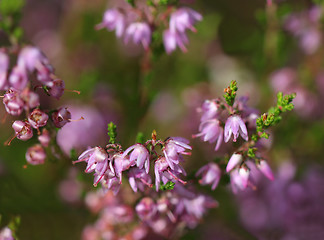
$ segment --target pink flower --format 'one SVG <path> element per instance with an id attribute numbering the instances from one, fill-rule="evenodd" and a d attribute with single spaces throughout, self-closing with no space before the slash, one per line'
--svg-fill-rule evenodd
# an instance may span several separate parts
<path id="1" fill-rule="evenodd" d="M 138 189 L 143 192 L 144 190 L 145 185 L 149 186 L 150 187 L 152 186 L 151 182 L 152 182 L 150 175 L 147 174 L 144 170 L 145 169 L 141 169 L 134 167 L 129 170 L 128 175 L 129 179 L 129 183 L 134 192 L 137 192 Z"/>
<path id="2" fill-rule="evenodd" d="M 37 108 L 38 109 L 34 109 L 32 113 L 28 116 L 28 120 L 32 127 L 37 129 L 46 125 L 47 124 L 48 116 L 48 115 L 39 109 Z"/>
<path id="3" fill-rule="evenodd" d="M 185 45 L 189 43 L 189 41 L 185 33 L 181 32 L 174 32 L 168 29 L 163 32 L 163 43 L 167 54 L 169 54 L 174 51 L 177 47 L 178 46 L 181 50 L 183 52 L 187 52 L 187 49 Z"/>
<path id="4" fill-rule="evenodd" d="M 26 121 L 22 121 L 16 120 L 12 125 L 12 127 L 14 130 L 17 138 L 21 140 L 25 141 L 33 137 L 33 131 L 31 125 Z"/>
<path id="5" fill-rule="evenodd" d="M 231 137 L 231 136 L 233 132 L 233 142 L 237 142 L 236 141 L 239 135 L 240 134 L 243 139 L 247 141 L 248 141 L 248 134 L 246 126 L 241 117 L 237 115 L 231 115 L 227 120 L 225 124 L 224 133 L 224 141 L 227 142 L 228 142 Z"/>
<path id="6" fill-rule="evenodd" d="M 126 23 L 125 19 L 125 15 L 120 12 L 119 10 L 115 9 L 109 9 L 104 13 L 103 22 L 97 25 L 99 26 L 96 27 L 101 28 L 105 27 L 110 31 L 116 30 L 116 35 L 117 37 L 121 37 L 124 32 Z"/>
<path id="7" fill-rule="evenodd" d="M 151 31 L 150 27 L 147 23 L 143 22 L 137 22 L 130 24 L 127 28 L 125 34 L 125 43 L 128 43 L 131 38 L 135 44 L 139 44 L 141 43 L 143 45 L 144 49 L 148 49 L 149 45 L 151 42 Z"/>
<path id="8" fill-rule="evenodd" d="M 120 184 L 122 181 L 122 172 L 128 170 L 132 164 L 133 165 L 134 165 L 130 159 L 126 156 L 119 154 L 115 154 L 113 158 L 114 160 L 114 169 L 113 167 L 112 171 L 115 172 L 116 176 L 119 177 Z"/>
<path id="9" fill-rule="evenodd" d="M 226 172 L 229 172 L 234 168 L 241 163 L 243 159 L 242 155 L 238 153 L 234 153 L 229 160 L 229 161 L 226 168 Z"/>
<path id="10" fill-rule="evenodd" d="M 25 104 L 25 109 L 26 111 L 30 109 L 32 109 L 40 105 L 39 101 L 39 97 L 36 93 L 31 91 L 29 88 L 26 88 L 21 92 L 20 97 L 24 102 Z"/>
<path id="11" fill-rule="evenodd" d="M 192 148 L 188 145 L 189 141 L 186 139 L 178 137 L 172 137 L 167 140 L 165 145 L 163 149 L 162 149 L 166 160 L 171 169 L 173 170 L 175 169 L 175 165 L 178 165 L 180 161 L 184 161 L 182 155 L 191 155 L 191 153 L 190 152 L 186 152 L 186 150 L 191 150 Z"/>
<path id="12" fill-rule="evenodd" d="M 203 114 L 201 118 L 201 122 L 203 122 L 211 119 L 217 116 L 219 109 L 219 104 L 216 103 L 216 100 L 205 100 L 203 104 L 202 105 L 201 109 L 198 109 L 203 112 Z"/>
<path id="13" fill-rule="evenodd" d="M 172 32 L 176 32 L 176 31 L 184 33 L 186 29 L 190 29 L 191 31 L 196 32 L 196 30 L 193 25 L 198 21 L 202 21 L 202 15 L 195 11 L 189 8 L 184 7 L 179 9 L 170 15 L 170 29 Z"/>
<path id="14" fill-rule="evenodd" d="M 26 159 L 29 164 L 35 165 L 44 164 L 46 158 L 46 154 L 44 149 L 43 148 L 40 144 L 38 144 L 34 146 L 29 148 L 28 149 L 26 153 Z"/>
<path id="15" fill-rule="evenodd" d="M 210 163 L 200 168 L 196 174 L 196 177 L 200 175 L 202 175 L 202 179 L 198 182 L 202 185 L 207 185 L 211 184 L 212 186 L 212 190 L 216 190 L 215 189 L 217 186 L 221 177 L 221 170 L 217 164 L 213 163 Z"/>
<path id="16" fill-rule="evenodd" d="M 28 82 L 28 79 L 26 71 L 24 67 L 19 65 L 14 67 L 9 77 L 9 80 L 10 86 L 18 90 L 23 90 L 26 86 Z"/>
<path id="17" fill-rule="evenodd" d="M 38 136 L 38 139 L 42 146 L 44 147 L 48 147 L 51 139 L 50 134 L 48 130 L 44 128 L 42 131 L 42 134 Z"/>
<path id="18" fill-rule="evenodd" d="M 43 63 L 48 62 L 47 58 L 44 56 L 38 48 L 30 46 L 26 46 L 28 47 L 25 47 L 20 51 L 17 62 L 19 67 L 23 67 L 27 70 L 31 72 L 35 71 L 34 70 L 39 68 Z"/>
<path id="19" fill-rule="evenodd" d="M 231 184 L 233 192 L 237 194 L 238 190 L 245 190 L 248 185 L 248 181 L 250 173 L 249 169 L 246 168 L 246 167 L 242 167 L 240 168 L 236 168 L 232 171 L 230 172 Z"/>
<path id="20" fill-rule="evenodd" d="M 200 133 L 198 134 L 193 135 L 194 139 L 196 137 L 202 137 L 205 142 L 207 141 L 211 143 L 216 142 L 215 150 L 216 152 L 219 148 L 222 142 L 223 138 L 223 129 L 220 125 L 220 121 L 216 119 L 210 119 L 212 120 L 207 120 L 201 123 L 199 127 L 199 129 Z"/>
<path id="21" fill-rule="evenodd" d="M 152 199 L 148 197 L 145 197 L 137 204 L 135 209 L 136 209 L 137 214 L 140 218 L 141 219 L 147 221 L 153 218 L 156 213 L 157 213 L 157 209 L 156 205 Z"/>
<path id="22" fill-rule="evenodd" d="M 65 84 L 63 80 L 59 79 L 56 79 L 52 81 L 47 83 L 46 86 L 48 87 L 48 91 L 49 95 L 50 95 L 57 99 L 61 99 L 59 98 L 63 95 L 65 88 Z"/>
<path id="23" fill-rule="evenodd" d="M 61 128 L 66 124 L 71 121 L 71 114 L 67 109 L 62 107 L 63 108 L 60 108 L 52 114 L 52 119 L 54 124 L 57 128 Z"/>
<path id="24" fill-rule="evenodd" d="M 7 54 L 1 50 L 0 51 L 0 90 L 4 90 L 8 87 L 7 78 L 7 73 L 9 66 L 9 58 Z"/>
<path id="25" fill-rule="evenodd" d="M 19 92 L 13 89 L 9 89 L 4 95 L 3 102 L 5 106 L 6 111 L 11 115 L 13 115 L 17 116 L 21 114 L 23 110 L 25 105 L 24 101 L 20 98 L 19 93 Z"/>
<path id="26" fill-rule="evenodd" d="M 125 150 L 125 151 L 123 154 L 124 158 L 129 152 L 130 154 L 130 158 L 129 158 L 131 163 L 135 163 L 135 160 L 138 168 L 142 169 L 144 165 L 144 167 L 147 173 L 149 172 L 150 162 L 150 156 L 148 151 L 144 145 L 140 144 L 136 144 Z"/>
<path id="27" fill-rule="evenodd" d="M 267 162 L 268 161 L 262 160 L 260 160 L 260 162 L 256 164 L 257 168 L 270 180 L 272 181 L 274 180 L 274 176 L 272 171 L 270 167 Z"/>

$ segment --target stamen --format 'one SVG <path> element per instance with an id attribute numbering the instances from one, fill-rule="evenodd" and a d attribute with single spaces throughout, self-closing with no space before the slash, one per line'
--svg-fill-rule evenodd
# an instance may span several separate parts
<path id="1" fill-rule="evenodd" d="M 65 89 L 63 90 L 69 92 L 74 92 L 78 94 L 79 96 L 81 93 L 81 92 L 77 90 L 73 90 Z"/>
<path id="2" fill-rule="evenodd" d="M 141 178 L 140 179 L 143 183 L 151 188 L 153 187 L 153 184 L 148 183 L 148 182 Z"/>
<path id="3" fill-rule="evenodd" d="M 82 120 L 83 120 L 85 119 L 81 116 L 80 118 L 76 120 L 70 119 L 67 120 L 71 122 L 76 122 Z"/>
<path id="4" fill-rule="evenodd" d="M 18 134 L 15 134 L 9 141 L 9 139 L 6 141 L 5 141 L 4 145 L 8 145 L 9 146 L 13 140 L 17 137 Z"/>
<path id="5" fill-rule="evenodd" d="M 7 118 L 8 114 L 7 112 L 6 112 L 1 121 L 2 124 L 4 124 Z"/>
<path id="6" fill-rule="evenodd" d="M 185 185 L 186 183 L 187 185 L 187 182 L 182 180 L 174 175 L 168 168 L 167 172 L 176 180 L 180 182 Z"/>

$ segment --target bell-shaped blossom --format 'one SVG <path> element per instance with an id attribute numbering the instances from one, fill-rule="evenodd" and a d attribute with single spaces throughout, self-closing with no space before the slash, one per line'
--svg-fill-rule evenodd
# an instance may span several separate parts
<path id="1" fill-rule="evenodd" d="M 51 85 L 51 83 L 53 80 L 53 76 L 54 70 L 52 66 L 48 63 L 44 63 L 40 65 L 39 64 L 37 71 L 37 78 L 41 83 L 46 85 L 47 86 Z"/>
<path id="2" fill-rule="evenodd" d="M 37 129 L 46 125 L 47 124 L 48 116 L 48 115 L 39 109 L 35 109 L 29 114 L 28 119 L 28 120 L 32 127 Z"/>
<path id="3" fill-rule="evenodd" d="M 135 208 L 136 212 L 140 219 L 147 221 L 152 219 L 157 212 L 157 207 L 155 203 L 151 198 L 147 197 L 144 198 L 137 204 Z"/>
<path id="4" fill-rule="evenodd" d="M 21 114 L 23 110 L 25 105 L 24 101 L 20 98 L 19 93 L 19 92 L 13 89 L 9 89 L 4 95 L 3 100 L 3 102 L 5 106 L 6 111 L 11 115 L 17 116 Z"/>
<path id="5" fill-rule="evenodd" d="M 169 54 L 175 50 L 176 50 L 177 46 L 181 49 L 182 52 L 187 52 L 186 44 L 190 43 L 189 42 L 187 35 L 183 32 L 176 32 L 169 30 L 171 29 L 166 29 L 163 33 L 163 43 L 167 54 Z"/>
<path id="6" fill-rule="evenodd" d="M 270 180 L 273 181 L 274 179 L 274 175 L 269 165 L 266 161 L 262 159 L 262 160 L 259 161 L 256 165 L 259 170 Z"/>
<path id="7" fill-rule="evenodd" d="M 24 101 L 25 105 L 25 110 L 28 111 L 30 109 L 32 109 L 39 106 L 40 104 L 39 99 L 39 95 L 34 92 L 32 92 L 29 88 L 25 88 L 20 94 L 20 98 Z"/>
<path id="8" fill-rule="evenodd" d="M 61 99 L 59 98 L 63 95 L 65 88 L 65 84 L 63 80 L 60 79 L 56 79 L 52 81 L 47 83 L 46 85 L 48 88 L 48 94 L 57 99 Z"/>
<path id="9" fill-rule="evenodd" d="M 186 183 L 180 179 L 179 179 L 177 175 L 181 173 L 181 174 L 186 175 L 186 173 L 184 169 L 179 165 L 174 165 L 174 169 L 171 169 L 168 162 L 165 157 L 161 157 L 156 160 L 154 168 L 155 175 L 155 179 L 156 191 L 158 191 L 161 183 L 165 184 L 170 181 L 178 181 L 182 183 Z"/>
<path id="10" fill-rule="evenodd" d="M 238 153 L 234 153 L 229 160 L 229 161 L 226 167 L 226 172 L 229 172 L 242 162 L 243 158 L 242 154 Z"/>
<path id="11" fill-rule="evenodd" d="M 44 149 L 43 148 L 40 144 L 37 144 L 29 148 L 28 149 L 26 153 L 26 159 L 29 164 L 35 165 L 44 164 L 46 158 L 46 154 Z"/>
<path id="12" fill-rule="evenodd" d="M 236 168 L 230 172 L 230 177 L 232 189 L 233 192 L 237 194 L 238 190 L 245 190 L 248 185 L 248 181 L 250 173 L 249 169 L 246 168 L 246 167 L 242 167 L 240 168 Z"/>
<path id="13" fill-rule="evenodd" d="M 8 87 L 7 78 L 7 74 L 9 66 L 9 59 L 8 55 L 4 52 L 0 50 L 0 90 L 4 90 Z"/>
<path id="14" fill-rule="evenodd" d="M 10 86 L 18 90 L 23 90 L 26 86 L 28 82 L 28 77 L 26 71 L 24 67 L 18 65 L 13 68 L 11 73 L 9 77 L 9 80 Z"/>
<path id="15" fill-rule="evenodd" d="M 38 139 L 42 146 L 44 147 L 48 147 L 50 142 L 51 138 L 50 134 L 48 130 L 44 128 L 42 131 L 42 134 L 38 136 Z"/>
<path id="16" fill-rule="evenodd" d="M 195 11 L 189 8 L 185 7 L 181 8 L 180 8 L 171 14 L 170 19 L 170 30 L 173 32 L 177 32 L 175 31 L 182 32 L 182 33 L 186 31 L 186 29 L 190 29 L 191 31 L 196 32 L 196 30 L 193 25 L 198 21 L 202 21 L 202 15 Z"/>
<path id="17" fill-rule="evenodd" d="M 151 42 L 151 31 L 150 27 L 147 23 L 143 22 L 137 22 L 130 24 L 127 28 L 125 34 L 125 43 L 128 43 L 131 38 L 135 44 L 142 44 L 144 48 L 144 49 L 148 49 L 149 45 Z"/>
<path id="18" fill-rule="evenodd" d="M 194 139 L 196 137 L 202 137 L 203 141 L 207 141 L 211 143 L 216 142 L 215 151 L 217 151 L 221 145 L 221 144 L 223 140 L 223 129 L 220 125 L 220 121 L 216 119 L 210 119 L 212 120 L 207 120 L 201 123 L 199 127 L 199 129 L 200 133 L 193 135 Z"/>
<path id="19" fill-rule="evenodd" d="M 98 24 L 97 28 L 103 28 L 105 27 L 110 31 L 116 30 L 116 35 L 117 37 L 121 37 L 123 34 L 125 30 L 126 22 L 125 15 L 118 10 L 116 9 L 108 9 L 104 14 L 102 23 Z"/>
<path id="20" fill-rule="evenodd" d="M 32 72 L 36 69 L 40 68 L 43 63 L 47 63 L 49 61 L 48 60 L 42 53 L 38 48 L 30 46 L 26 46 L 20 51 L 17 62 L 19 67 L 23 67 L 30 72 Z"/>
<path id="21" fill-rule="evenodd" d="M 172 137 L 167 140 L 165 145 L 163 149 L 163 152 L 166 160 L 171 169 L 173 170 L 175 169 L 175 165 L 178 165 L 180 161 L 184 161 L 182 155 L 191 155 L 191 153 L 190 152 L 186 152 L 186 150 L 192 150 L 191 146 L 188 145 L 189 141 L 186 139 L 178 137 Z"/>
<path id="22" fill-rule="evenodd" d="M 106 190 L 111 190 L 115 196 L 119 192 L 121 183 L 120 182 L 118 178 L 114 176 L 111 176 L 111 172 L 108 170 L 106 174 L 104 176 L 100 181 L 103 187 L 104 192 L 108 191 Z"/>
<path id="23" fill-rule="evenodd" d="M 57 128 L 61 128 L 66 124 L 71 121 L 71 114 L 67 109 L 62 107 L 63 108 L 59 108 L 56 112 L 55 110 L 52 115 L 52 119 L 54 124 Z"/>
<path id="24" fill-rule="evenodd" d="M 124 157 L 130 153 L 129 158 L 131 163 L 135 163 L 136 160 L 136 163 L 137 167 L 141 169 L 144 167 L 147 173 L 149 172 L 150 162 L 150 155 L 147 149 L 144 145 L 140 144 L 136 144 L 125 150 L 125 151 L 123 154 Z"/>
<path id="25" fill-rule="evenodd" d="M 87 166 L 85 170 L 86 173 L 92 172 L 95 171 L 95 172 L 98 177 L 99 178 L 95 178 L 95 183 L 93 184 L 97 185 L 99 181 L 103 178 L 109 166 L 108 162 L 109 158 L 107 153 L 103 148 L 99 147 L 95 147 L 87 150 L 80 155 L 78 159 L 79 160 L 72 162 L 74 163 L 83 162 L 81 161 L 87 162 Z"/>
<path id="26" fill-rule="evenodd" d="M 200 175 L 202 175 L 202 179 L 198 182 L 202 185 L 212 185 L 212 190 L 216 190 L 214 189 L 217 187 L 221 177 L 221 170 L 217 164 L 215 163 L 210 163 L 200 168 L 196 174 L 196 178 L 197 177 Z"/>
<path id="27" fill-rule="evenodd" d="M 225 124 L 224 133 L 224 141 L 227 142 L 228 142 L 231 137 L 231 136 L 233 132 L 233 140 L 235 143 L 239 135 L 246 141 L 248 141 L 248 134 L 246 126 L 244 122 L 240 116 L 236 115 L 231 115 L 227 120 Z"/>
<path id="28" fill-rule="evenodd" d="M 219 109 L 219 104 L 217 104 L 216 100 L 205 100 L 202 106 L 199 110 L 200 111 L 203 113 L 201 117 L 201 122 L 203 122 L 207 120 L 209 120 L 217 116 Z"/>
<path id="29" fill-rule="evenodd" d="M 23 121 L 17 120 L 12 124 L 12 128 L 14 129 L 16 137 L 21 140 L 25 141 L 33 137 L 33 131 L 31 126 L 27 121 Z"/>
<path id="30" fill-rule="evenodd" d="M 15 238 L 14 238 L 12 230 L 8 227 L 4 227 L 4 228 L 0 230 L 0 239 L 3 240 L 15 240 Z"/>
<path id="31" fill-rule="evenodd" d="M 134 192 L 138 192 L 138 188 L 141 192 L 143 192 L 145 188 L 145 184 L 147 186 L 152 186 L 152 181 L 150 175 L 145 172 L 144 169 L 141 169 L 134 167 L 129 170 L 128 175 L 129 179 L 129 183 Z"/>
<path id="32" fill-rule="evenodd" d="M 119 177 L 120 182 L 121 184 L 122 178 L 122 172 L 128 170 L 132 164 L 132 162 L 128 157 L 121 154 L 115 154 L 113 158 L 114 160 L 114 167 L 113 171 L 114 171 L 117 177 Z"/>

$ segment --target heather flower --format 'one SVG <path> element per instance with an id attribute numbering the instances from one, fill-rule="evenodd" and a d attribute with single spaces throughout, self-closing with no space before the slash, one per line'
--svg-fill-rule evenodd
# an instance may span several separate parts
<path id="1" fill-rule="evenodd" d="M 248 141 L 248 134 L 246 126 L 244 122 L 240 116 L 236 115 L 231 115 L 227 120 L 225 124 L 224 133 L 224 141 L 227 142 L 228 142 L 231 137 L 231 136 L 233 132 L 233 140 L 235 143 L 239 135 L 245 140 Z"/>
<path id="2" fill-rule="evenodd" d="M 245 190 L 248 185 L 248 181 L 250 173 L 250 172 L 247 168 L 243 167 L 239 168 L 236 168 L 230 172 L 231 184 L 233 192 L 237 194 L 238 190 Z"/>
<path id="3" fill-rule="evenodd" d="M 71 121 L 71 113 L 66 109 L 68 108 L 59 108 L 57 111 L 53 112 L 52 117 L 53 122 L 56 127 L 58 128 L 62 128 L 65 124 Z"/>
<path id="4" fill-rule="evenodd" d="M 13 115 L 17 116 L 21 114 L 23 110 L 25 105 L 24 101 L 20 98 L 19 93 L 19 92 L 13 89 L 9 89 L 4 95 L 3 102 L 5 106 L 6 111 L 11 115 Z"/>
<path id="5" fill-rule="evenodd" d="M 155 174 L 155 178 L 156 192 L 159 189 L 161 181 L 162 181 L 163 184 L 165 184 L 169 181 L 178 181 L 182 183 L 186 183 L 176 176 L 180 173 L 184 175 L 186 175 L 186 173 L 184 169 L 179 165 L 174 165 L 174 169 L 171 169 L 165 157 L 161 157 L 156 160 L 154 168 Z"/>
<path id="6" fill-rule="evenodd" d="M 7 73 L 9 65 L 9 58 L 7 54 L 0 50 L 0 90 L 5 90 L 8 84 L 7 83 Z"/>
<path id="7" fill-rule="evenodd" d="M 44 147 L 48 147 L 50 142 L 51 138 L 50 134 L 48 130 L 44 128 L 42 131 L 42 134 L 38 136 L 38 139 L 42 146 Z"/>
<path id="8" fill-rule="evenodd" d="M 185 33 L 181 32 L 174 32 L 169 29 L 168 29 L 163 32 L 163 43 L 167 54 L 169 54 L 174 51 L 177 47 L 178 46 L 181 50 L 183 52 L 187 52 L 187 49 L 185 45 L 189 43 L 189 41 Z"/>
<path id="9" fill-rule="evenodd" d="M 157 209 L 156 205 L 152 199 L 148 197 L 145 197 L 137 204 L 135 210 L 136 208 L 137 215 L 143 220 L 147 221 L 153 218 L 157 211 Z"/>
<path id="10" fill-rule="evenodd" d="M 106 193 L 107 190 L 111 190 L 115 196 L 119 192 L 121 183 L 120 182 L 118 178 L 111 175 L 110 171 L 106 171 L 108 172 L 108 174 L 106 173 L 100 182 L 104 188 L 103 188 Z"/>
<path id="11" fill-rule="evenodd" d="M 32 127 L 36 129 L 37 129 L 46 125 L 47 124 L 48 116 L 48 115 L 39 109 L 34 109 L 32 113 L 28 116 L 28 120 Z"/>
<path id="12" fill-rule="evenodd" d="M 29 88 L 25 88 L 20 94 L 20 98 L 24 101 L 25 105 L 25 110 L 32 109 L 39 106 L 40 105 L 38 93 L 37 95 L 36 93 L 31 91 Z"/>
<path id="13" fill-rule="evenodd" d="M 37 69 L 44 63 L 48 61 L 46 57 L 43 55 L 39 49 L 35 47 L 28 46 L 26 47 L 25 47 L 20 51 L 17 62 L 19 67 L 23 67 L 27 69 L 28 71 L 32 72 L 36 69 Z"/>
<path id="14" fill-rule="evenodd" d="M 213 163 L 210 163 L 200 168 L 196 174 L 196 178 L 197 177 L 200 175 L 202 175 L 202 179 L 198 182 L 202 185 L 207 185 L 211 184 L 212 186 L 212 190 L 216 190 L 215 189 L 217 186 L 221 177 L 221 170 L 217 164 Z"/>
<path id="15" fill-rule="evenodd" d="M 274 180 L 274 176 L 272 171 L 270 167 L 267 162 L 268 161 L 262 160 L 260 160 L 256 165 L 259 170 L 270 180 L 272 181 Z"/>
<path id="16" fill-rule="evenodd" d="M 170 19 L 170 29 L 172 32 L 176 32 L 176 31 L 184 33 L 186 29 L 190 29 L 191 31 L 196 32 L 196 30 L 193 25 L 198 21 L 202 21 L 202 15 L 192 9 L 183 7 L 184 8 L 179 8 L 178 10 L 171 14 Z"/>
<path id="17" fill-rule="evenodd" d="M 135 163 L 136 160 L 136 163 L 137 167 L 141 169 L 144 167 L 147 173 L 149 172 L 150 162 L 150 156 L 148 151 L 144 145 L 140 144 L 136 144 L 125 150 L 125 151 L 123 154 L 124 158 L 128 153 L 130 153 L 129 158 L 131 163 Z"/>
<path id="18" fill-rule="evenodd" d="M 22 90 L 23 89 L 27 86 L 28 80 L 27 74 L 25 68 L 21 66 L 18 65 L 13 68 L 11 73 L 9 77 L 9 80 L 10 86 L 18 90 Z"/>
<path id="19" fill-rule="evenodd" d="M 74 163 L 83 162 L 81 161 L 87 162 L 87 164 L 85 172 L 87 173 L 95 171 L 96 175 L 99 178 L 95 178 L 94 184 L 97 185 L 99 181 L 103 178 L 108 168 L 108 162 L 109 160 L 107 152 L 102 148 L 98 147 L 96 147 L 87 150 L 80 155 L 78 159 L 79 160 L 72 162 Z"/>
<path id="20" fill-rule="evenodd" d="M 65 84 L 63 80 L 60 79 L 56 79 L 52 81 L 47 83 L 46 85 L 48 89 L 48 94 L 52 96 L 57 99 L 61 99 L 59 98 L 63 95 L 65 88 Z"/>
<path id="21" fill-rule="evenodd" d="M 146 185 L 151 187 L 152 185 L 152 181 L 150 175 L 145 172 L 144 169 L 140 169 L 135 167 L 133 168 L 131 168 L 128 173 L 129 183 L 134 192 L 137 192 L 138 189 L 143 192 Z"/>
<path id="22" fill-rule="evenodd" d="M 119 11 L 120 10 L 114 9 L 108 9 L 104 14 L 103 20 L 102 23 L 98 24 L 97 28 L 101 28 L 105 27 L 110 31 L 116 30 L 116 35 L 117 37 L 121 37 L 124 32 L 126 23 L 125 17 L 126 16 Z"/>
<path id="23" fill-rule="evenodd" d="M 223 138 L 223 129 L 220 125 L 220 121 L 216 119 L 210 119 L 212 120 L 207 120 L 201 123 L 199 127 L 199 129 L 200 133 L 198 134 L 193 135 L 194 139 L 196 137 L 202 137 L 205 142 L 207 141 L 211 143 L 215 142 L 216 141 L 215 151 L 217 151 L 219 148 L 222 142 Z"/>
<path id="24" fill-rule="evenodd" d="M 29 164 L 35 165 L 44 164 L 46 158 L 46 154 L 44 149 L 43 148 L 40 144 L 37 144 L 32 147 L 28 148 L 27 152 L 26 153 L 26 159 Z"/>
<path id="25" fill-rule="evenodd" d="M 15 132 L 15 136 L 19 139 L 25 141 L 33 137 L 33 131 L 31 125 L 26 121 L 21 121 L 17 120 L 12 124 L 12 128 L 13 128 Z"/>
<path id="26" fill-rule="evenodd" d="M 166 160 L 171 169 L 174 170 L 176 165 L 178 165 L 180 161 L 183 161 L 183 158 L 181 154 L 185 155 L 189 155 L 192 153 L 188 152 L 184 152 L 187 150 L 191 150 L 192 148 L 188 145 L 189 141 L 183 138 L 178 137 L 174 137 L 167 140 L 166 139 L 166 143 L 163 149 L 163 152 Z"/>
<path id="27" fill-rule="evenodd" d="M 127 28 L 125 34 L 125 42 L 128 43 L 130 38 L 131 39 L 132 39 L 135 44 L 139 44 L 141 43 L 143 45 L 144 49 L 148 49 L 149 45 L 151 42 L 151 31 L 150 27 L 147 23 L 143 22 L 137 22 L 130 24 Z"/>
<path id="28" fill-rule="evenodd" d="M 13 236 L 12 230 L 8 227 L 3 227 L 5 228 L 1 229 L 0 234 L 0 240 L 15 240 L 15 238 Z"/>
<path id="29" fill-rule="evenodd" d="M 215 100 L 205 100 L 202 106 L 199 110 L 199 111 L 203 112 L 203 115 L 201 117 L 201 122 L 204 122 L 213 118 L 217 116 L 219 110 L 219 106 L 216 102 Z"/>
<path id="30" fill-rule="evenodd" d="M 113 158 L 114 160 L 114 168 L 112 170 L 116 175 L 119 178 L 120 184 L 122 180 L 122 172 L 128 170 L 132 164 L 133 165 L 131 160 L 127 157 L 123 155 L 119 154 L 115 154 Z"/>
<path id="31" fill-rule="evenodd" d="M 241 154 L 239 153 L 234 153 L 229 160 L 229 161 L 226 167 L 226 172 L 229 172 L 242 162 L 243 158 Z"/>

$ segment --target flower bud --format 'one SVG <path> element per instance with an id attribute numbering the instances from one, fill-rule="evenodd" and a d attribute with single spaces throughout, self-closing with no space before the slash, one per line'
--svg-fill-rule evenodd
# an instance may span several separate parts
<path id="1" fill-rule="evenodd" d="M 61 128 L 67 123 L 71 121 L 71 113 L 66 109 L 68 108 L 60 108 L 52 114 L 52 119 L 54 124 L 57 128 Z"/>
<path id="2" fill-rule="evenodd" d="M 45 126 L 47 124 L 48 116 L 48 115 L 39 109 L 34 109 L 32 113 L 29 114 L 28 120 L 32 127 L 37 129 L 37 128 Z"/>
<path id="3" fill-rule="evenodd" d="M 19 93 L 19 92 L 13 89 L 9 89 L 5 95 L 4 94 L 3 102 L 5 106 L 6 111 L 11 115 L 13 115 L 17 116 L 21 114 L 24 108 L 24 101 L 20 98 Z"/>
<path id="4" fill-rule="evenodd" d="M 38 93 L 37 95 L 36 93 L 31 91 L 30 89 L 26 88 L 21 92 L 20 96 L 21 98 L 25 103 L 25 109 L 32 109 L 39 106 L 40 105 Z"/>
<path id="5" fill-rule="evenodd" d="M 239 164 L 240 164 L 243 159 L 242 155 L 238 153 L 234 153 L 229 160 L 229 161 L 226 168 L 226 172 L 229 172 Z"/>
<path id="6" fill-rule="evenodd" d="M 25 88 L 27 84 L 28 80 L 27 74 L 25 68 L 20 66 L 15 66 L 12 71 L 9 77 L 9 81 L 10 85 L 11 86 L 16 89 L 21 90 Z"/>
<path id="7" fill-rule="evenodd" d="M 59 79 L 56 79 L 51 82 L 48 83 L 47 86 L 49 90 L 48 91 L 49 94 L 55 98 L 58 99 L 63 95 L 65 88 L 65 84 L 63 80 Z"/>
<path id="8" fill-rule="evenodd" d="M 29 148 L 28 149 L 26 153 L 26 159 L 29 164 L 34 165 L 44 164 L 46 156 L 45 149 L 44 151 L 43 147 L 39 144 L 36 145 Z"/>
<path id="9" fill-rule="evenodd" d="M 40 142 L 43 147 L 48 147 L 50 140 L 50 134 L 48 130 L 44 128 L 41 135 L 39 136 L 38 137 L 39 142 Z"/>
<path id="10" fill-rule="evenodd" d="M 263 160 L 259 160 L 261 161 L 257 164 L 258 169 L 270 180 L 272 181 L 274 180 L 274 176 L 272 171 L 270 167 L 267 162 L 268 161 Z"/>

